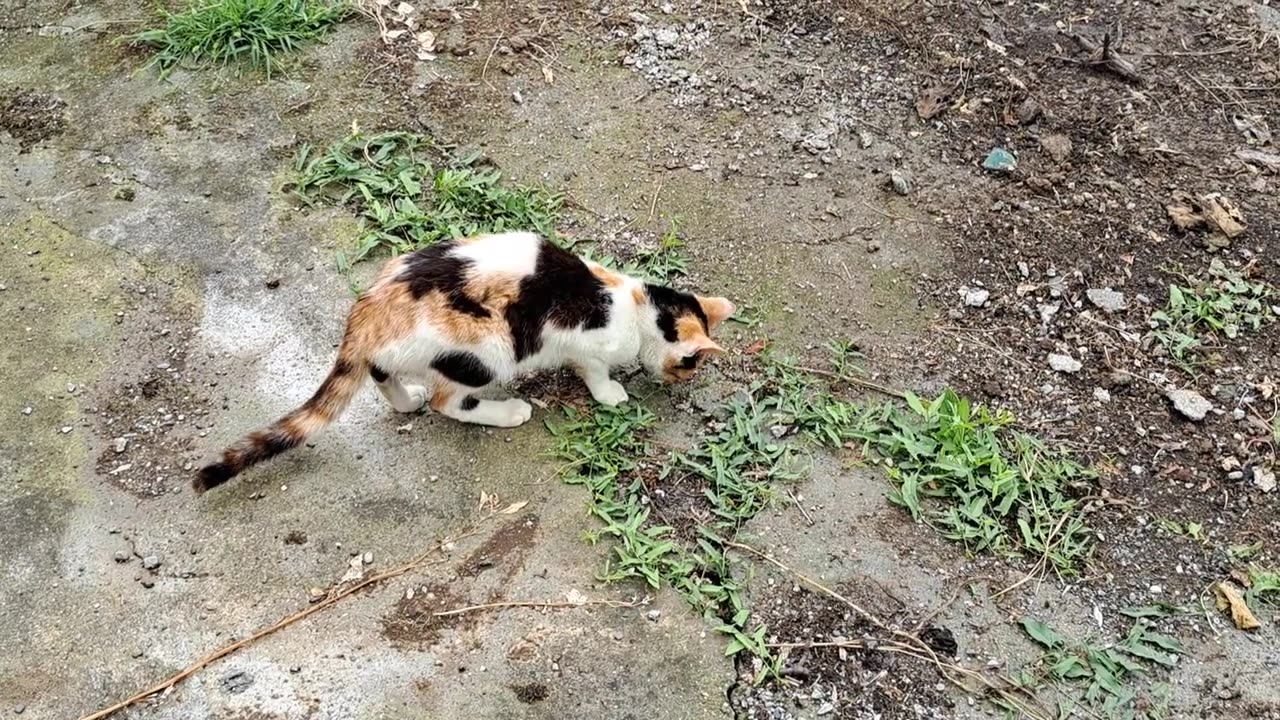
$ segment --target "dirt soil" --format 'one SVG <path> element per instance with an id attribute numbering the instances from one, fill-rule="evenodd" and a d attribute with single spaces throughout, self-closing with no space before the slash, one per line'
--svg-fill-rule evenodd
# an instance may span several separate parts
<path id="1" fill-rule="evenodd" d="M 946 387 L 1016 414 L 1019 427 L 1066 447 L 1100 474 L 1087 499 L 1098 546 L 1079 577 L 1034 576 L 1035 559 L 974 556 L 886 502 L 887 479 L 853 452 L 815 456 L 809 479 L 788 488 L 743 533 L 750 542 L 990 680 L 1034 665 L 1040 653 L 1015 622 L 1031 614 L 1070 636 L 1115 640 L 1133 624 L 1121 608 L 1166 603 L 1189 610 L 1154 622 L 1187 647 L 1187 657 L 1139 684 L 1141 718 L 1280 718 L 1276 610 L 1263 605 L 1260 629 L 1246 634 L 1214 608 L 1212 586 L 1247 567 L 1280 567 L 1275 419 L 1280 399 L 1280 296 L 1263 302 L 1260 330 L 1207 338 L 1200 366 L 1183 368 L 1151 336 L 1150 320 L 1184 273 L 1203 278 L 1212 260 L 1280 288 L 1280 11 L 1267 2 L 960 2 L 956 0 L 502 0 L 413 2 L 418 26 L 435 32 L 435 52 L 420 59 L 412 32 L 384 42 L 374 21 L 355 16 L 270 80 L 234 69 L 181 67 L 164 82 L 115 36 L 151 17 L 152 3 L 27 0 L 0 6 L 0 281 L 0 341 L 0 646 L 0 712 L 38 718 L 81 717 L 181 669 L 211 650 L 306 607 L 353 567 L 376 573 L 471 525 L 482 492 L 528 506 L 453 543 L 436 561 L 260 641 L 123 715 L 138 718 L 562 717 L 587 718 L 974 718 L 1000 715 L 984 696 L 958 689 L 922 658 L 834 646 L 879 630 L 775 566 L 742 558 L 752 618 L 773 645 L 827 643 L 788 651 L 778 676 L 765 676 L 671 592 L 597 582 L 609 547 L 581 542 L 593 526 L 582 489 L 557 483 L 543 420 L 589 399 L 567 374 L 531 378 L 515 390 L 540 402 L 534 423 L 506 432 L 393 414 L 369 392 L 318 442 L 205 499 L 187 492 L 187 472 L 237 436 L 305 400 L 330 361 L 350 292 L 332 257 L 359 234 L 346 210 L 302 208 L 284 189 L 297 148 L 341 138 L 352 127 L 421 131 L 499 167 L 510 181 L 544 184 L 568 197 L 563 233 L 626 259 L 677 224 L 690 258 L 681 286 L 733 297 L 756 322 L 725 333 L 730 356 L 688 388 L 665 389 L 628 379 L 630 393 L 655 409 L 663 442 L 682 448 L 755 371 L 760 342 L 821 368 L 828 340 L 857 340 L 872 380 L 929 396 Z M 1169 205 L 1236 207 L 1244 230 L 1232 238 L 1209 224 L 1180 228 Z M 572 597 L 615 604 L 434 616 L 462 605 Z M 697 515 L 696 488 L 674 486 L 666 510 L 686 525 Z M 1198 422 L 1173 408 L 1168 392 L 1194 390 L 1212 406 Z M 1055 371 L 1050 353 L 1080 363 Z M 1246 564 L 1231 549 L 1259 545 Z"/>

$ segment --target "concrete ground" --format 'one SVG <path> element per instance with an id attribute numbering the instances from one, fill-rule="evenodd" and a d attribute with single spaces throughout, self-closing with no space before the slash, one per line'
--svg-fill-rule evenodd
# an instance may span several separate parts
<path id="1" fill-rule="evenodd" d="M 644 218 L 657 191 L 662 216 L 680 216 L 691 242 L 692 283 L 761 308 L 773 339 L 796 350 L 854 331 L 891 359 L 925 336 L 926 317 L 909 284 L 940 252 L 899 203 L 854 162 L 832 165 L 819 183 L 777 185 L 662 168 L 675 119 L 629 106 L 647 90 L 640 77 L 583 53 L 561 83 L 524 94 L 525 104 L 492 112 L 454 113 L 425 101 L 411 109 L 354 58 L 371 36 L 371 25 L 352 21 L 306 56 L 305 70 L 271 81 L 219 71 L 177 71 L 165 82 L 111 42 L 110 21 L 145 17 L 146 4 L 31 2 L 1 11 L 0 70 L 0 87 L 35 88 L 65 101 L 66 131 L 28 148 L 0 140 L 0 545 L 0 714 L 75 719 L 130 695 L 222 645 L 308 606 L 313 588 L 328 589 L 356 563 L 364 574 L 393 568 L 440 539 L 462 532 L 482 516 L 481 493 L 528 506 L 485 523 L 428 566 L 363 592 L 208 667 L 165 696 L 122 713 L 132 718 L 710 718 L 731 716 L 725 693 L 737 680 L 720 636 L 671 592 L 595 581 L 609 548 L 584 544 L 586 492 L 557 482 L 542 411 L 514 432 L 465 427 L 433 416 L 396 416 L 370 388 L 317 442 L 201 498 L 189 491 L 190 469 L 239 436 L 305 401 L 331 361 L 350 293 L 332 258 L 355 235 L 354 219 L 342 208 L 301 212 L 281 190 L 298 142 L 340 137 L 354 120 L 369 128 L 415 122 L 485 151 L 514 177 L 547 182 L 599 216 Z M 939 606 L 954 588 L 959 554 L 885 504 L 880 475 L 822 459 L 804 493 L 815 523 L 784 502 L 756 520 L 750 536 L 824 580 L 877 584 L 916 613 Z M 501 601 L 556 601 L 581 597 L 638 604 L 474 613 L 446 623 L 430 617 L 435 610 Z M 846 226 L 871 228 L 878 254 L 821 241 L 809 219 L 834 201 Z M 1003 618 L 975 600 L 941 617 L 985 629 Z M 1003 628 L 972 645 L 993 656 L 1032 650 Z M 723 116 L 694 127 L 703 137 L 728 135 Z M 1054 596 L 1066 612 L 1086 619 L 1089 610 Z M 862 156 L 871 164 L 893 155 L 886 145 Z M 953 717 L 984 714 L 960 700 Z M 773 130 L 739 118 L 750 131 L 772 137 Z M 92 29 L 42 33 L 45 26 Z"/>

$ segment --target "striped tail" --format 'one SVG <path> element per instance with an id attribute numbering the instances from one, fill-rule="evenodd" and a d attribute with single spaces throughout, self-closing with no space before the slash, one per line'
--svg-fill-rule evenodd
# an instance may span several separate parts
<path id="1" fill-rule="evenodd" d="M 193 487 L 197 495 L 228 481 L 244 470 L 301 444 L 337 419 L 349 404 L 367 376 L 367 363 L 344 358 L 344 347 L 329 374 L 314 395 L 304 404 L 266 428 L 253 432 L 225 450 L 220 461 L 207 465 L 200 469 L 193 480 Z"/>

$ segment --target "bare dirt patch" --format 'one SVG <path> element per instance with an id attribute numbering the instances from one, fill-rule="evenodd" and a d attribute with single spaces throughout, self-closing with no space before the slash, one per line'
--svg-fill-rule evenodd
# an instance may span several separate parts
<path id="1" fill-rule="evenodd" d="M 493 569 L 501 570 L 502 582 L 507 582 L 524 567 L 525 558 L 534 546 L 540 520 L 532 512 L 514 520 L 496 532 L 461 563 L 456 570 L 459 575 L 465 577 L 475 577 Z"/>
<path id="2" fill-rule="evenodd" d="M 470 622 L 471 615 L 463 615 L 439 617 L 435 613 L 457 608 L 463 604 L 463 598 L 447 584 L 433 583 L 413 590 L 402 597 L 382 620 L 382 635 L 397 648 L 420 650 L 427 648 L 439 640 L 443 631 L 464 622 Z"/>
<path id="3" fill-rule="evenodd" d="M 66 102 L 55 96 L 15 87 L 10 89 L 0 101 L 0 129 L 5 131 L 19 143 L 20 152 L 27 152 L 37 144 L 64 132 L 67 126 L 65 115 Z"/>

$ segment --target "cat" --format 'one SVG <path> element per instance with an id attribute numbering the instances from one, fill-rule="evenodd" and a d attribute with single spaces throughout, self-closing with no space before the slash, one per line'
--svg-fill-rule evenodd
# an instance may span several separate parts
<path id="1" fill-rule="evenodd" d="M 597 402 L 612 407 L 628 400 L 624 386 L 609 376 L 612 368 L 638 363 L 665 383 L 688 380 L 710 356 L 724 352 L 709 333 L 735 312 L 735 305 L 723 297 L 702 297 L 631 278 L 575 255 L 531 232 L 510 232 L 449 241 L 391 259 L 352 307 L 334 365 L 312 398 L 268 427 L 252 433 L 224 451 L 220 460 L 200 468 L 192 484 L 197 494 L 224 483 L 247 468 L 297 446 L 337 419 L 369 376 L 396 412 L 411 413 L 428 406 L 437 413 L 465 422 L 498 427 L 516 427 L 531 419 L 532 406 L 517 398 L 498 400 L 479 397 L 479 391 L 534 371 L 572 366 Z M 408 378 L 425 384 L 405 384 Z"/>

